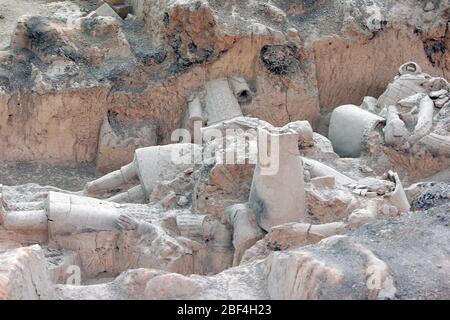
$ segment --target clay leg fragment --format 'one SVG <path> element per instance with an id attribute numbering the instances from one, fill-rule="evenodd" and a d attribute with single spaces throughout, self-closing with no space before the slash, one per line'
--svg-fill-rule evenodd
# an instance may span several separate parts
<path id="1" fill-rule="evenodd" d="M 311 178 L 320 177 L 325 177 L 330 176 L 335 178 L 336 183 L 344 186 L 350 184 L 356 183 L 356 180 L 350 178 L 336 170 L 318 161 L 311 159 L 302 157 L 302 159 L 306 165 L 310 168 Z"/>
<path id="2" fill-rule="evenodd" d="M 419 112 L 417 116 L 417 123 L 414 129 L 414 133 L 409 139 L 409 143 L 413 144 L 420 140 L 420 139 L 428 134 L 431 130 L 433 125 L 432 120 L 433 122 L 434 105 L 433 101 L 426 95 L 420 102 Z"/>
<path id="3" fill-rule="evenodd" d="M 6 214 L 4 220 L 3 225 L 6 230 L 23 231 L 47 231 L 47 216 L 45 210 L 34 210 L 32 211 L 11 211 Z"/>
<path id="4" fill-rule="evenodd" d="M 110 173 L 98 179 L 91 182 L 87 183 L 86 188 L 87 194 L 96 194 L 109 191 L 119 187 L 124 184 L 131 181 L 137 177 L 137 171 L 134 162 L 124 166 L 120 169 Z"/>
<path id="5" fill-rule="evenodd" d="M 281 250 L 286 250 L 289 248 L 296 246 L 302 246 L 319 242 L 320 241 L 325 238 L 339 234 L 345 233 L 348 229 L 346 224 L 342 222 L 335 222 L 331 223 L 314 225 L 306 223 L 291 223 L 278 226 L 272 228 L 266 237 L 268 245 L 273 248 L 277 248 Z"/>
<path id="6" fill-rule="evenodd" d="M 142 203 L 145 201 L 145 197 L 146 199 L 145 193 L 141 185 L 139 185 L 132 188 L 127 191 L 113 196 L 109 198 L 108 197 L 108 201 L 119 203 Z"/>
<path id="7" fill-rule="evenodd" d="M 94 231 L 110 231 L 117 230 L 117 219 L 120 215 L 120 210 L 117 204 L 92 198 L 70 195 L 54 192 L 50 192 L 48 196 L 46 212 L 48 217 L 49 223 L 48 227 L 50 236 L 57 235 L 66 235 Z"/>
<path id="8" fill-rule="evenodd" d="M 265 235 L 262 230 L 257 224 L 255 215 L 245 204 L 239 204 L 228 207 L 225 211 L 225 213 L 230 223 L 233 227 L 233 245 L 235 250 L 233 258 L 233 266 L 239 265 L 246 250 L 253 246 L 253 245 Z"/>
<path id="9" fill-rule="evenodd" d="M 188 110 L 185 121 L 185 125 L 186 127 L 194 138 L 195 138 L 198 134 L 200 138 L 200 129 L 205 126 L 206 120 L 204 116 L 201 102 L 199 97 L 196 95 L 192 96 L 188 102 Z"/>

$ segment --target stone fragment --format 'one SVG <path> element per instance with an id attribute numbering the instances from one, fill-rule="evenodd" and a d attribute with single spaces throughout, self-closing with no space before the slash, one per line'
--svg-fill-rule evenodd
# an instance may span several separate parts
<path id="1" fill-rule="evenodd" d="M 410 205 L 407 198 L 406 194 L 403 188 L 402 183 L 397 173 L 390 171 L 389 171 L 386 176 L 387 179 L 389 179 L 395 183 L 395 187 L 394 191 L 388 196 L 390 203 L 397 208 L 400 213 L 407 213 L 410 209 Z"/>
<path id="2" fill-rule="evenodd" d="M 185 196 L 180 196 L 178 200 L 177 204 L 182 207 L 185 206 L 187 206 L 189 203 L 189 199 Z"/>
<path id="3" fill-rule="evenodd" d="M 277 250 L 287 250 L 299 246 L 304 246 L 310 244 L 316 243 L 325 238 L 346 232 L 348 230 L 346 224 L 342 222 L 332 222 L 334 223 L 318 224 L 296 223 L 289 223 L 273 227 L 264 239 L 267 243 L 268 246 Z"/>
<path id="4" fill-rule="evenodd" d="M 447 80 L 441 77 L 429 77 L 429 80 L 425 83 L 425 87 L 427 91 L 431 92 L 432 91 L 438 91 L 444 89 L 448 91 L 450 90 L 450 85 Z"/>
<path id="5" fill-rule="evenodd" d="M 374 170 L 370 167 L 365 165 L 363 165 L 359 167 L 359 170 L 363 173 L 367 174 L 369 173 L 373 173 Z"/>
<path id="6" fill-rule="evenodd" d="M 282 10 L 274 5 L 269 3 L 258 3 L 257 8 L 257 10 L 269 18 L 273 21 L 277 23 L 282 23 L 286 22 L 287 16 L 286 18 L 286 13 Z"/>
<path id="7" fill-rule="evenodd" d="M 191 239 L 202 241 L 203 237 L 203 228 L 204 222 L 207 216 L 205 215 L 181 215 L 176 217 L 177 226 L 181 236 Z"/>
<path id="8" fill-rule="evenodd" d="M 200 128 L 205 126 L 206 122 L 206 119 L 204 115 L 202 106 L 201 101 L 198 95 L 194 95 L 189 98 L 188 103 L 188 111 L 186 114 L 185 125 L 191 134 L 195 138 L 196 133 L 201 138 L 201 133 L 196 126 Z"/>
<path id="9" fill-rule="evenodd" d="M 436 99 L 435 101 L 434 99 L 434 106 L 437 108 L 442 108 L 448 101 L 449 103 L 450 97 L 446 96 L 444 96 L 444 97 Z"/>
<path id="10" fill-rule="evenodd" d="M 12 49 L 31 49 L 31 41 L 29 37 L 29 32 L 27 26 L 27 20 L 31 17 L 29 16 L 23 16 L 18 19 L 14 33 L 11 38 L 11 42 L 10 45 Z"/>
<path id="11" fill-rule="evenodd" d="M 139 178 L 146 194 L 150 194 L 158 180 L 168 180 L 175 177 L 179 173 L 191 168 L 196 164 L 201 163 L 201 155 L 202 157 L 201 147 L 193 144 L 171 144 L 173 145 L 159 146 L 137 149 L 135 153 L 135 158 L 134 162 L 136 166 Z"/>
<path id="12" fill-rule="evenodd" d="M 108 201 L 120 203 L 144 203 L 147 201 L 148 197 L 145 192 L 145 191 L 140 184 L 129 189 L 124 192 L 117 194 L 108 198 Z"/>
<path id="13" fill-rule="evenodd" d="M 312 128 L 309 122 L 307 121 L 294 121 L 296 122 L 291 122 L 280 129 L 283 131 L 290 130 L 295 132 L 299 134 L 299 138 L 298 143 L 299 143 L 299 147 L 303 149 L 314 145 L 314 133 Z"/>
<path id="14" fill-rule="evenodd" d="M 170 192 L 169 194 L 165 196 L 162 200 L 160 200 L 158 204 L 162 206 L 165 209 L 169 209 L 173 208 L 177 205 L 178 201 L 177 194 L 176 196 L 175 192 Z"/>
<path id="15" fill-rule="evenodd" d="M 125 20 L 128 21 L 136 21 L 138 19 L 137 16 L 134 15 L 130 13 L 126 16 Z"/>
<path id="16" fill-rule="evenodd" d="M 86 18 L 93 18 L 98 16 L 97 12 L 95 11 L 94 11 L 90 12 L 90 13 L 86 15 Z"/>
<path id="17" fill-rule="evenodd" d="M 44 210 L 31 210 L 27 211 L 9 211 L 4 218 L 3 225 L 7 230 L 20 231 L 39 232 L 47 230 L 47 217 Z"/>
<path id="18" fill-rule="evenodd" d="M 202 88 L 192 92 L 188 100 L 188 107 L 183 122 L 184 128 L 188 129 L 196 143 L 201 143 L 201 129 L 206 126 L 213 127 L 225 121 L 238 117 L 242 117 L 242 112 L 239 103 L 247 103 L 251 102 L 253 94 L 248 84 L 245 79 L 239 76 L 232 76 L 228 79 L 222 78 L 207 82 Z"/>
<path id="19" fill-rule="evenodd" d="M 371 177 L 367 177 L 360 180 L 358 180 L 357 185 L 353 188 L 355 189 L 366 190 L 366 192 L 374 192 L 376 196 L 377 195 L 382 196 L 391 193 L 395 188 L 395 183 L 391 181 L 382 179 L 379 179 Z"/>
<path id="20" fill-rule="evenodd" d="M 130 0 L 129 3 L 131 4 L 132 10 L 133 15 L 134 15 L 137 17 L 142 17 L 142 16 L 144 13 L 144 8 L 145 0 Z"/>
<path id="21" fill-rule="evenodd" d="M 300 41 L 299 31 L 295 28 L 288 28 L 286 32 L 286 36 L 288 40 L 294 43 L 296 43 Z"/>
<path id="22" fill-rule="evenodd" d="M 46 212 L 44 213 L 45 220 L 49 219 L 48 224 L 49 237 L 53 237 L 60 235 L 75 234 L 85 232 L 89 230 L 94 231 L 111 231 L 117 229 L 116 220 L 121 214 L 119 205 L 110 202 L 89 198 L 71 195 L 67 195 L 62 193 L 50 192 L 48 196 Z"/>
<path id="23" fill-rule="evenodd" d="M 364 110 L 368 111 L 375 114 L 379 114 L 380 111 L 378 107 L 378 101 L 376 98 L 369 96 L 365 96 L 362 103 L 360 107 Z"/>
<path id="24" fill-rule="evenodd" d="M 429 93 L 429 97 L 433 99 L 434 97 L 434 99 L 439 98 L 442 96 L 447 95 L 449 94 L 448 90 L 442 89 L 441 90 L 435 91 L 433 91 Z"/>
<path id="25" fill-rule="evenodd" d="M 348 220 L 349 225 L 353 228 L 356 228 L 364 224 L 375 221 L 377 217 L 378 213 L 378 208 L 377 203 L 373 201 L 369 201 L 367 206 L 364 208 L 357 209 L 355 210 L 349 215 Z"/>
<path id="26" fill-rule="evenodd" d="M 448 135 L 442 135 L 435 133 L 430 133 L 430 134 L 422 138 L 418 143 L 422 145 L 428 150 L 435 156 L 439 156 L 448 157 L 450 156 L 450 136 Z"/>
<path id="27" fill-rule="evenodd" d="M 428 188 L 429 183 L 420 182 L 411 185 L 403 190 L 405 190 L 405 193 L 410 204 L 426 189 L 427 186 Z"/>

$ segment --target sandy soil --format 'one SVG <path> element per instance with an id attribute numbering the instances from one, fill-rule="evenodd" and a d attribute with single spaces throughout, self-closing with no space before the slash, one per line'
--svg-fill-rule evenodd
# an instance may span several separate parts
<path id="1" fill-rule="evenodd" d="M 41 165 L 26 163 L 20 163 L 16 164 L 0 164 L 0 183 L 7 186 L 23 185 L 29 183 L 35 183 L 44 186 L 48 185 L 71 191 L 77 191 L 82 190 L 87 182 L 95 179 L 95 166 L 93 165 L 87 164 L 79 166 L 61 166 Z"/>

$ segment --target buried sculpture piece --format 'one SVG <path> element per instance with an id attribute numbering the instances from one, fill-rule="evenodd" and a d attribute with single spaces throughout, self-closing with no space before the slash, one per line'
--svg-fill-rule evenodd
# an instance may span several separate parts
<path id="1" fill-rule="evenodd" d="M 378 105 L 383 108 L 394 105 L 400 100 L 418 93 L 426 93 L 426 87 L 425 85 L 432 77 L 423 73 L 421 67 L 414 62 L 408 62 L 401 66 L 400 67 L 398 73 L 393 82 L 389 84 L 385 92 L 378 98 Z"/>
<path id="2" fill-rule="evenodd" d="M 244 204 L 239 204 L 228 207 L 225 211 L 225 216 L 233 228 L 233 245 L 235 249 L 233 261 L 233 265 L 239 265 L 246 250 L 256 243 L 264 234 L 262 230 L 268 231 L 274 226 L 291 222 L 300 222 L 306 219 L 303 169 L 299 153 L 299 145 L 312 145 L 312 132 L 308 123 L 299 121 L 289 124 L 282 128 L 278 128 L 270 126 L 261 126 L 257 128 L 258 149 L 257 162 L 254 172 L 252 184 L 248 202 Z"/>
<path id="3" fill-rule="evenodd" d="M 447 156 L 450 152 L 450 132 L 448 126 L 445 125 L 448 117 L 439 117 L 440 112 L 445 113 L 450 101 L 450 86 L 445 79 L 431 76 L 421 72 L 420 66 L 411 62 L 400 67 L 399 74 L 379 99 L 378 103 L 380 107 L 386 106 L 387 112 L 381 112 L 380 115 L 386 114 L 387 125 L 383 130 L 386 145 L 398 150 L 411 150 L 414 152 L 424 149 L 430 151 L 433 156 Z M 393 90 L 394 87 L 408 88 L 408 90 Z"/>
<path id="4" fill-rule="evenodd" d="M 134 161 L 118 170 L 110 173 L 98 179 L 87 184 L 85 190 L 88 195 L 103 194 L 127 184 L 132 183 L 138 178 L 139 183 L 138 185 L 109 199 L 110 201 L 119 202 L 145 202 L 148 198 L 159 179 L 163 176 L 167 178 L 173 178 L 179 173 L 191 168 L 198 163 L 201 156 L 201 147 L 194 144 L 170 144 L 172 145 L 159 146 L 137 149 L 135 153 Z"/>
<path id="5" fill-rule="evenodd" d="M 396 148 L 408 149 L 409 147 L 408 139 L 409 133 L 404 122 L 400 118 L 396 106 L 389 106 L 388 109 L 387 117 L 386 121 L 386 125 L 383 129 L 385 140 L 386 145 Z"/>
<path id="6" fill-rule="evenodd" d="M 386 181 L 371 179 L 357 181 L 352 179 L 320 162 L 300 157 L 299 148 L 310 148 L 313 140 L 309 124 L 302 122 L 291 123 L 282 128 L 273 127 L 263 122 L 240 119 L 230 123 L 249 127 L 256 126 L 259 150 L 248 203 L 233 205 L 225 210 L 226 225 L 205 214 L 191 214 L 187 212 L 173 216 L 165 221 L 166 231 L 160 225 L 148 222 L 150 211 L 148 206 L 129 207 L 102 200 L 50 192 L 45 209 L 25 212 L 7 212 L 3 227 L 10 231 L 26 230 L 40 232 L 48 237 L 48 244 L 56 243 L 65 249 L 82 252 L 82 261 L 89 269 L 87 274 L 96 275 L 103 268 L 112 274 L 131 268 L 150 267 L 187 274 L 196 272 L 206 274 L 220 271 L 232 265 L 236 266 L 245 262 L 246 251 L 252 251 L 252 246 L 268 232 L 272 240 L 277 239 L 273 230 L 291 230 L 288 225 L 293 223 L 296 235 L 281 238 L 288 247 L 292 245 L 314 243 L 328 236 L 341 233 L 378 218 L 386 205 L 389 212 L 393 207 L 396 214 L 407 211 L 409 206 L 397 175 L 392 173 L 385 177 Z M 162 147 L 153 147 L 137 150 L 134 162 L 117 171 L 88 184 L 87 190 L 95 190 L 98 194 L 139 177 L 140 184 L 127 192 L 126 201 L 132 200 L 134 188 L 150 193 L 159 179 L 172 177 L 176 172 L 181 173 L 186 169 L 185 164 L 177 165 L 173 162 L 172 153 L 189 156 L 190 161 L 193 151 L 202 149 L 200 145 L 176 144 Z M 353 197 L 347 209 L 347 217 L 336 222 L 312 224 L 307 214 L 303 168 L 304 164 L 309 168 L 311 178 L 332 177 L 336 183 L 329 186 L 344 190 Z M 101 235 L 101 243 L 109 248 L 105 252 L 114 251 L 106 267 L 99 262 L 91 264 L 80 237 L 94 237 L 97 244 L 97 235 Z M 270 245 L 276 250 L 280 248 L 272 241 Z M 128 242 L 127 237 L 136 237 L 136 241 Z M 188 170 L 192 170 L 192 164 L 188 163 Z M 134 212 L 138 208 L 144 213 Z M 228 226 L 233 228 L 232 234 Z"/>
<path id="7" fill-rule="evenodd" d="M 87 194 L 92 195 L 113 190 L 138 178 L 141 184 L 109 199 L 116 202 L 141 202 L 148 198 L 157 180 L 158 175 L 167 174 L 175 176 L 179 171 L 188 169 L 188 165 L 182 166 L 168 160 L 179 146 L 170 147 L 159 146 L 152 148 L 144 148 L 136 150 L 133 162 L 88 184 L 86 188 Z M 192 94 L 188 101 L 188 109 L 186 114 L 184 126 L 190 131 L 191 135 L 200 134 L 198 130 L 194 132 L 196 123 L 200 123 L 200 126 L 218 124 L 226 120 L 242 116 L 242 113 L 239 102 L 245 103 L 251 101 L 252 93 L 245 79 L 236 75 L 228 79 L 218 79 L 207 82 L 201 91 Z M 155 132 L 151 124 L 146 124 L 149 138 L 146 140 L 149 145 L 156 144 Z M 189 157 L 188 153 L 194 157 L 198 156 L 195 150 L 188 150 L 190 145 L 185 145 L 180 152 L 184 158 Z M 105 122 L 104 127 L 111 131 L 109 117 Z M 199 162 L 186 160 L 185 164 Z M 155 172 L 154 168 L 158 168 L 159 172 Z M 146 142 L 140 141 L 140 146 Z M 199 148 L 192 145 L 192 149 Z M 125 141 L 128 146 L 130 141 Z M 99 158 L 101 153 L 100 149 Z"/>
<path id="8" fill-rule="evenodd" d="M 194 122 L 200 124 L 200 127 L 214 125 L 233 118 L 242 116 L 241 106 L 238 104 L 251 102 L 253 94 L 247 82 L 244 78 L 237 76 L 233 76 L 228 79 L 218 79 L 207 82 L 202 88 L 192 93 L 188 100 L 188 106 L 184 121 L 184 127 L 190 130 L 192 136 L 194 128 Z"/>
<path id="9" fill-rule="evenodd" d="M 334 110 L 331 116 L 329 131 L 329 138 L 333 145 L 335 152 L 342 157 L 358 157 L 366 150 L 370 132 L 376 129 L 378 125 L 384 121 L 383 118 L 372 113 L 364 110 L 354 105 L 346 105 L 338 107 Z"/>
<path id="10" fill-rule="evenodd" d="M 237 76 L 233 76 L 229 78 L 229 83 L 234 94 L 239 103 L 246 103 L 251 102 L 252 98 L 252 92 L 247 82 L 244 78 Z"/>
<path id="11" fill-rule="evenodd" d="M 256 242 L 264 236 L 262 229 L 258 225 L 254 211 L 249 208 L 247 204 L 237 204 L 227 208 L 225 213 L 229 223 L 233 228 L 233 244 L 234 250 L 233 266 L 239 265 L 246 250 L 253 246 Z"/>
<path id="12" fill-rule="evenodd" d="M 120 214 L 120 207 L 116 204 L 109 202 L 95 199 L 66 194 L 50 191 L 44 204 L 44 208 L 39 210 L 17 211 L 6 211 L 3 226 L 6 230 L 27 231 L 33 231 L 48 234 L 49 238 L 59 235 L 63 235 L 74 234 L 91 231 L 108 231 L 115 230 L 117 226 L 116 221 Z"/>
<path id="13" fill-rule="evenodd" d="M 216 273 L 229 267 L 232 263 L 232 253 L 231 234 L 228 228 L 217 220 L 207 216 L 187 214 L 177 216 L 174 224 L 171 224 L 169 229 L 162 227 L 161 223 L 153 223 L 147 222 L 150 211 L 149 207 L 140 205 L 124 206 L 110 202 L 91 198 L 54 192 L 49 192 L 44 209 L 17 212 L 13 211 L 5 212 L 3 222 L 0 227 L 8 232 L 30 232 L 42 234 L 40 244 L 73 251 L 80 255 L 83 272 L 94 276 L 101 272 L 116 273 L 129 268 L 151 267 L 183 273 Z M 88 254 L 92 249 L 100 253 L 93 264 Z M 29 241 L 24 236 L 21 241 Z"/>
<path id="14" fill-rule="evenodd" d="M 5 160 L 55 161 L 49 169 L 40 165 L 37 173 L 20 164 L 17 175 L 9 163 L 0 167 L 0 182 L 25 181 L 82 187 L 92 172 L 73 173 L 66 168 L 69 160 L 94 164 L 97 150 L 97 174 L 111 173 L 87 184 L 85 192 L 102 200 L 55 188 L 31 184 L 4 187 L 5 204 L 0 200 L 0 298 L 75 299 L 406 299 L 445 298 L 449 294 L 446 244 L 449 240 L 446 194 L 448 186 L 420 187 L 418 194 L 407 199 L 401 183 L 419 181 L 411 174 L 424 170 L 439 172 L 449 162 L 433 155 L 446 155 L 449 143 L 450 96 L 444 80 L 426 76 L 415 62 L 402 65 L 388 91 L 379 99 L 366 96 L 362 106 L 339 107 L 331 118 L 336 101 L 356 101 L 365 92 L 378 92 L 392 66 L 403 56 L 419 57 L 429 70 L 447 69 L 443 47 L 448 3 L 413 5 L 414 1 L 336 1 L 276 1 L 282 10 L 264 0 L 238 1 L 227 7 L 222 0 L 164 0 L 143 8 L 140 16 L 130 16 L 123 22 L 111 17 L 68 19 L 67 25 L 57 19 L 28 18 L 22 25 L 26 39 L 19 39 L 13 50 L 0 53 L 0 104 L 4 105 L 0 123 Z M 180 126 L 213 138 L 157 147 L 150 145 L 170 142 L 170 132 Z M 287 122 L 307 119 L 322 129 L 331 120 L 330 137 L 338 154 L 356 158 L 339 158 L 328 138 L 314 132 L 307 121 Z M 204 155 L 202 161 L 173 162 L 173 153 L 191 158 L 197 148 Z M 78 267 L 82 281 L 65 281 L 70 267 Z M 325 25 L 316 22 L 330 13 L 340 13 Z M 239 154 L 228 161 L 236 146 L 255 155 Z M 245 118 L 243 114 L 262 117 L 282 128 L 275 127 L 261 120 Z M 425 30 L 420 37 L 408 37 L 412 29 Z M 369 24 L 368 17 L 372 8 L 378 17 Z M 43 247 L 9 250 L 37 243 Z M 423 212 L 409 212 L 409 202 Z M 109 117 L 100 129 L 102 118 L 109 109 Z M 394 50 L 380 51 L 395 42 Z M 252 91 L 259 92 L 252 104 Z M 44 281 L 49 268 L 51 280 Z M 438 178 L 446 179 L 444 169 Z M 212 131 L 222 134 L 217 140 Z M 408 19 L 400 12 L 407 9 Z M 215 153 L 204 152 L 209 146 Z"/>
<path id="15" fill-rule="evenodd" d="M 375 106 L 373 99 L 365 98 L 361 107 L 350 105 L 340 106 L 333 111 L 330 122 L 329 137 L 332 142 L 335 152 L 344 157 L 357 157 L 369 151 L 371 136 L 380 137 L 373 144 L 383 143 L 392 149 L 405 152 L 410 150 L 414 153 L 427 150 L 434 156 L 447 156 L 450 152 L 450 127 L 448 123 L 448 110 L 450 106 L 450 86 L 445 79 L 431 76 L 422 72 L 420 66 L 413 62 L 408 62 L 400 67 L 398 74 L 383 94 L 379 98 Z M 383 130 L 378 130 L 381 126 Z M 368 106 L 369 101 L 372 105 Z"/>
<path id="16" fill-rule="evenodd" d="M 228 79 L 224 78 L 216 79 L 208 82 L 198 89 L 193 91 L 187 100 L 187 110 L 184 117 L 182 126 L 189 131 L 190 137 L 186 137 L 185 142 L 193 142 L 198 144 L 202 143 L 201 139 L 202 135 L 201 129 L 206 126 L 216 126 L 221 124 L 225 121 L 238 118 L 243 116 L 240 105 L 240 103 L 247 103 L 251 102 L 253 94 L 247 82 L 244 78 L 237 76 L 233 76 Z"/>
<path id="17" fill-rule="evenodd" d="M 305 220 L 305 197 L 304 188 L 303 167 L 298 165 L 299 151 L 298 147 L 299 133 L 292 128 L 288 127 L 283 128 L 260 128 L 258 131 L 258 159 L 253 178 L 252 186 L 249 198 L 249 207 L 255 212 L 259 226 L 267 231 L 273 226 L 290 222 L 300 222 Z M 267 152 L 277 154 L 277 157 L 267 157 Z"/>
<path id="18" fill-rule="evenodd" d="M 270 163 L 264 161 L 264 152 L 270 148 L 265 149 L 260 146 L 248 203 L 230 206 L 225 211 L 225 215 L 233 228 L 234 265 L 240 264 L 245 252 L 263 236 L 262 230 L 269 232 L 276 226 L 288 223 L 297 223 L 306 222 L 310 230 L 320 229 L 322 226 L 310 224 L 311 217 L 307 215 L 305 193 L 305 184 L 303 174 L 303 166 L 307 167 L 311 178 L 331 177 L 336 184 L 330 186 L 341 190 L 350 199 L 347 210 L 347 217 L 356 209 L 368 211 L 366 198 L 373 194 L 380 206 L 394 207 L 397 214 L 409 211 L 409 204 L 406 198 L 400 181 L 395 173 L 391 173 L 387 176 L 379 179 L 373 178 L 369 181 L 357 181 L 318 161 L 300 157 L 298 148 L 302 146 L 297 135 L 302 132 L 300 123 L 291 123 L 282 128 L 266 127 L 260 127 L 258 137 L 266 135 L 267 146 L 274 146 L 270 143 L 277 140 L 278 147 L 270 150 L 279 154 L 278 164 L 276 172 L 270 172 Z M 377 219 L 379 211 L 378 206 L 370 216 L 365 214 L 357 220 L 359 224 Z M 333 224 L 327 229 L 330 234 L 341 233 L 344 229 L 340 223 L 335 229 Z M 349 223 L 349 228 L 353 227 L 356 223 L 354 217 Z M 382 187 L 387 185 L 391 187 L 381 192 Z M 309 238 L 310 244 L 316 239 Z M 352 190 L 358 188 L 358 194 Z"/>
<path id="19" fill-rule="evenodd" d="M 245 252 L 275 226 L 290 223 L 309 223 L 314 220 L 307 214 L 303 166 L 307 165 L 311 178 L 332 177 L 333 183 L 328 186 L 340 189 L 350 195 L 355 194 L 354 199 L 348 204 L 347 217 L 353 211 L 354 218 L 349 220 L 350 226 L 377 219 L 378 208 L 373 212 L 365 207 L 364 197 L 385 197 L 376 201 L 396 208 L 395 213 L 408 212 L 409 206 L 397 175 L 392 172 L 384 178 L 392 181 L 373 179 L 357 181 L 318 161 L 300 157 L 299 148 L 310 148 L 312 143 L 312 129 L 307 122 L 293 122 L 280 129 L 263 122 L 240 119 L 233 121 L 229 120 L 230 125 L 256 126 L 259 150 L 248 203 L 231 206 L 225 210 L 226 223 L 233 228 L 234 259 L 230 264 L 236 265 L 240 263 Z M 141 236 L 151 237 L 156 227 L 128 213 L 132 209 L 111 202 L 50 192 L 45 209 L 26 212 L 9 212 L 6 216 L 4 227 L 9 230 L 33 230 L 48 234 L 49 240 L 57 237 L 90 232 L 103 232 L 118 230 L 135 231 Z M 140 184 L 113 198 L 125 201 L 141 200 L 149 194 L 160 179 L 168 179 L 193 168 L 192 157 L 196 150 L 201 155 L 202 146 L 191 144 L 176 144 L 165 146 L 151 147 L 137 150 L 134 162 L 87 185 L 87 191 L 101 193 L 132 181 L 137 177 Z M 173 229 L 186 240 L 176 239 L 195 252 L 198 248 L 197 243 L 206 243 L 211 252 L 206 256 L 199 255 L 204 261 L 215 252 L 223 252 L 218 259 L 214 258 L 207 264 L 211 270 L 218 270 L 226 265 L 226 255 L 232 254 L 230 233 L 226 226 L 204 215 L 185 215 L 176 217 Z M 188 159 L 187 164 L 174 162 L 173 154 L 184 156 Z M 340 226 L 335 232 L 341 232 Z"/>

